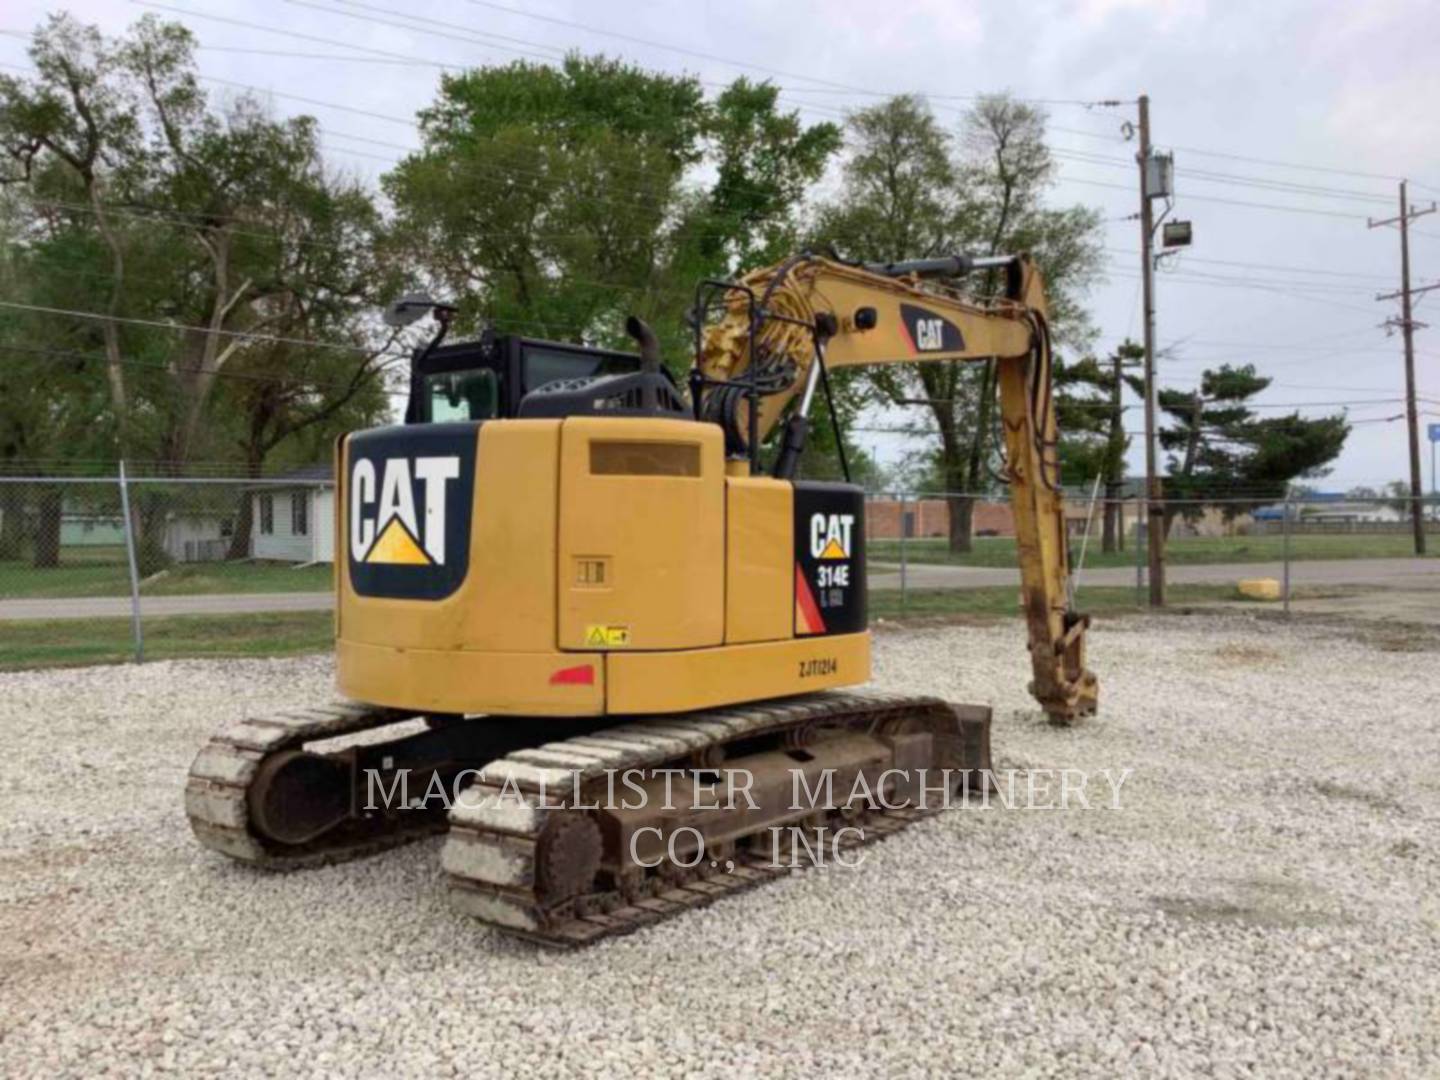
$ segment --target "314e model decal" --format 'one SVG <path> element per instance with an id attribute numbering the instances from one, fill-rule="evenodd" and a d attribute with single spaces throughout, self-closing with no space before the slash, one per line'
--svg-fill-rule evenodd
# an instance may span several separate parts
<path id="1" fill-rule="evenodd" d="M 795 576 L 795 633 L 800 636 L 858 632 L 866 627 L 863 539 L 863 493 L 851 485 L 798 482 L 794 483 Z"/>

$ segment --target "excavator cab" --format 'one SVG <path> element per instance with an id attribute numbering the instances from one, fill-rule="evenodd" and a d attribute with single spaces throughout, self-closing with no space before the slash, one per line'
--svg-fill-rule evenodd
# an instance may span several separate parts
<path id="1" fill-rule="evenodd" d="M 477 340 L 436 347 L 419 353 L 412 364 L 406 423 L 434 423 L 515 418 L 522 402 L 529 393 L 557 384 L 639 372 L 642 360 L 637 354 L 558 343 L 514 335 L 486 334 Z"/>

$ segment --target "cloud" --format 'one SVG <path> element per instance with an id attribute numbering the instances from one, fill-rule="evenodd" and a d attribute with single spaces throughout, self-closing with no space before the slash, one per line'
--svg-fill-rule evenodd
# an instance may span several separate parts
<path id="1" fill-rule="evenodd" d="M 1147 16 L 1147 30 L 1167 34 L 1188 25 L 1203 21 L 1207 12 L 1207 0 L 1077 0 L 1074 7 L 1078 22 L 1088 29 L 1104 27 L 1119 17 L 1129 19 L 1137 15 Z"/>

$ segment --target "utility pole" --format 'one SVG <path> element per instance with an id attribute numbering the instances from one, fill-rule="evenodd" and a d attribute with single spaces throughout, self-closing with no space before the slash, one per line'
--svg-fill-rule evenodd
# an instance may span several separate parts
<path id="1" fill-rule="evenodd" d="M 1368 220 L 1368 228 L 1398 223 L 1401 243 L 1401 287 L 1400 291 L 1377 295 L 1377 300 L 1401 299 L 1401 317 L 1398 321 L 1403 336 L 1406 386 L 1406 407 L 1410 472 L 1411 514 L 1415 555 L 1424 555 L 1426 550 L 1425 530 L 1422 510 L 1423 486 L 1420 461 L 1418 411 L 1417 407 L 1413 333 L 1418 324 L 1412 317 L 1412 296 L 1440 287 L 1440 283 L 1412 290 L 1410 276 L 1408 225 L 1412 219 L 1436 212 L 1437 206 L 1433 201 L 1428 208 L 1417 210 L 1409 209 L 1406 181 L 1399 183 L 1399 216 L 1381 221 Z M 1387 320 L 1386 326 L 1395 326 L 1398 320 Z"/>
<path id="2" fill-rule="evenodd" d="M 1104 473 L 1106 482 L 1106 510 L 1103 522 L 1103 548 L 1105 552 L 1124 551 L 1124 513 L 1121 501 L 1125 469 L 1125 440 L 1123 394 L 1125 369 L 1141 365 L 1138 348 L 1127 337 L 1111 356 L 1112 368 L 1109 404 L 1109 426 Z M 1139 542 L 1138 515 L 1136 544 Z"/>
<path id="3" fill-rule="evenodd" d="M 1122 379 L 1123 357 L 1121 348 L 1116 348 L 1114 356 L 1113 383 L 1111 389 L 1111 409 L 1109 439 L 1107 448 L 1106 465 L 1111 474 L 1107 476 L 1106 499 L 1102 546 L 1107 551 L 1124 551 L 1124 531 L 1119 502 L 1123 472 L 1123 448 L 1124 444 L 1122 395 L 1123 385 Z"/>
<path id="4" fill-rule="evenodd" d="M 1165 602 L 1164 547 L 1164 510 L 1156 460 L 1155 404 L 1156 398 L 1154 374 L 1155 360 L 1153 221 L 1151 182 L 1152 154 L 1151 148 L 1148 94 L 1138 98 L 1139 127 L 1140 209 L 1144 335 L 1144 386 L 1146 489 L 1146 509 L 1149 580 L 1149 603 L 1152 608 L 1163 607 Z"/>

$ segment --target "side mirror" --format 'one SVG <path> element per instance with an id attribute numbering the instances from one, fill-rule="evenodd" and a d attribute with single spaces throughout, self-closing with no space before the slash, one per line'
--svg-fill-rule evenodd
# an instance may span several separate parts
<path id="1" fill-rule="evenodd" d="M 383 314 L 383 320 L 386 325 L 396 328 L 411 325 L 433 310 L 442 321 L 455 311 L 453 306 L 435 300 L 426 294 L 414 293 L 405 295 L 391 302 L 386 308 Z"/>

